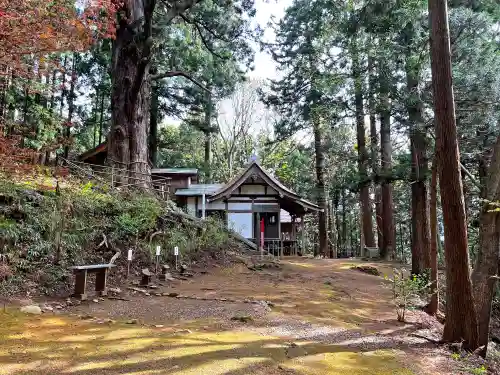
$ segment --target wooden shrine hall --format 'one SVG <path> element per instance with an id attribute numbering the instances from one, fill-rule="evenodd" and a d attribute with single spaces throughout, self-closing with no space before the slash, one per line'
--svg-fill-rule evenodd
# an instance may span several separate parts
<path id="1" fill-rule="evenodd" d="M 175 193 L 177 203 L 191 215 L 202 218 L 216 215 L 224 221 L 229 228 L 237 232 L 244 237 L 254 242 L 260 247 L 276 255 L 296 255 L 301 253 L 299 236 L 302 232 L 302 225 L 304 215 L 321 211 L 320 207 L 313 203 L 308 201 L 286 187 L 268 172 L 263 169 L 257 162 L 253 161 L 232 179 L 225 184 L 191 184 L 187 188 L 177 189 Z"/>

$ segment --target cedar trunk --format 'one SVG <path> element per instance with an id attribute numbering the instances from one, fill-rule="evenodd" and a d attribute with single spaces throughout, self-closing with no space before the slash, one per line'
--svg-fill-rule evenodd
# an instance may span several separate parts
<path id="1" fill-rule="evenodd" d="M 382 199 L 381 188 L 378 181 L 379 181 L 380 170 L 379 155 L 378 136 L 376 122 L 376 106 L 374 93 L 376 82 L 374 63 L 373 57 L 369 54 L 368 59 L 369 85 L 368 93 L 369 93 L 368 103 L 369 107 L 370 133 L 370 140 L 371 162 L 372 170 L 374 177 L 374 183 L 373 185 L 375 197 L 375 205 L 377 241 L 378 248 L 381 249 L 383 245 L 382 238 L 383 240 L 382 231 L 382 217 L 383 213 L 382 208 Z"/>
<path id="2" fill-rule="evenodd" d="M 149 141 L 149 157 L 151 162 L 153 166 L 157 166 L 158 132 L 158 125 L 159 103 L 159 94 L 157 85 L 153 85 L 152 88 L 151 106 L 150 115 Z"/>
<path id="3" fill-rule="evenodd" d="M 412 183 L 411 187 L 412 197 L 412 236 L 411 240 L 412 254 L 412 274 L 421 274 L 430 268 L 430 243 L 429 206 L 427 186 L 428 163 L 426 150 L 427 148 L 427 140 L 422 128 L 413 122 L 410 137 L 412 164 Z M 414 109 L 408 108 L 410 114 L 410 119 L 422 118 L 414 112 Z"/>
<path id="4" fill-rule="evenodd" d="M 204 159 L 205 179 L 205 183 L 211 183 L 212 181 L 212 173 L 211 169 L 212 155 L 212 133 L 209 131 L 205 131 L 204 134 Z"/>
<path id="5" fill-rule="evenodd" d="M 313 122 L 316 168 L 316 174 L 317 180 L 316 184 L 317 192 L 317 200 L 318 204 L 323 210 L 319 215 L 318 219 L 319 221 L 319 255 L 328 256 L 328 227 L 327 223 L 328 211 L 328 206 L 326 197 L 324 172 L 325 160 L 322 144 L 322 134 L 321 123 L 318 119 L 314 119 Z"/>
<path id="6" fill-rule="evenodd" d="M 475 350 L 478 346 L 478 329 L 472 292 L 468 252 L 467 231 L 462 183 L 460 172 L 460 161 L 456 125 L 451 64 L 451 54 L 447 10 L 447 4 L 445 0 L 429 0 L 430 36 L 431 64 L 436 133 L 436 148 L 439 180 L 443 214 L 445 241 L 444 248 L 446 263 L 447 296 L 446 301 L 446 319 L 443 335 L 443 342 L 463 342 L 464 349 Z"/>
<path id="7" fill-rule="evenodd" d="M 148 134 L 151 86 L 149 72 L 149 55 L 144 51 L 148 50 L 145 39 L 133 34 L 137 32 L 132 25 L 143 17 L 142 1 L 131 1 L 124 5 L 123 10 L 128 18 L 128 24 L 122 19 L 113 44 L 112 57 L 112 90 L 111 95 L 112 125 L 108 138 L 108 163 L 114 167 L 116 174 L 116 181 L 120 184 L 131 184 L 144 187 L 149 186 L 150 167 L 148 161 Z"/>
<path id="8" fill-rule="evenodd" d="M 375 247 L 375 240 L 373 231 L 372 210 L 369 191 L 370 182 L 368 176 L 368 155 L 365 138 L 366 137 L 364 119 L 363 90 L 362 83 L 361 68 L 359 58 L 359 53 L 357 47 L 357 42 L 354 37 L 352 44 L 352 73 L 354 82 L 355 96 L 354 94 L 355 104 L 357 139 L 358 155 L 358 166 L 360 181 L 360 195 L 362 228 L 364 245 L 368 247 Z"/>
<path id="9" fill-rule="evenodd" d="M 437 185 L 438 181 L 437 174 L 437 159 L 433 158 L 432 173 L 430 189 L 430 268 L 431 294 L 430 301 L 426 309 L 426 312 L 431 315 L 437 314 L 439 306 L 438 272 L 437 245 L 438 238 L 437 207 Z"/>
<path id="10" fill-rule="evenodd" d="M 414 53 L 411 49 L 414 44 L 415 31 L 412 23 L 409 23 L 405 29 L 404 33 L 407 48 L 405 65 L 408 99 L 406 105 L 410 126 L 411 167 L 412 185 L 411 191 L 412 193 L 412 236 L 411 240 L 412 258 L 412 274 L 421 274 L 426 270 L 430 268 L 430 237 L 429 214 L 429 204 L 427 188 L 428 164 L 427 150 L 428 144 L 425 133 L 424 106 L 419 89 L 420 73 L 420 67 L 414 64 Z"/>
<path id="11" fill-rule="evenodd" d="M 480 353 L 484 357 L 486 354 L 489 337 L 489 326 L 491 314 L 492 302 L 496 289 L 498 269 L 500 241 L 500 216 L 498 212 L 492 210 L 496 207 L 491 207 L 486 202 L 480 215 L 479 248 L 476 265 L 472 277 L 475 302 L 479 331 L 479 346 L 484 346 Z M 498 137 L 495 145 L 491 162 L 487 172 L 486 181 L 482 191 L 486 194 L 482 196 L 487 202 L 492 201 L 498 201 L 500 198 L 500 137 Z"/>
<path id="12" fill-rule="evenodd" d="M 381 151 L 382 173 L 383 177 L 382 182 L 382 247 L 380 252 L 381 258 L 386 259 L 392 258 L 394 254 L 395 244 L 395 233 L 394 218 L 393 214 L 394 210 L 393 197 L 393 189 L 392 184 L 387 177 L 391 174 L 392 164 L 392 148 L 390 136 L 390 111 L 384 111 L 381 115 L 381 124 L 380 128 L 381 138 Z M 385 99 L 385 108 L 388 108 L 388 99 Z"/>
<path id="13" fill-rule="evenodd" d="M 392 173 L 392 154 L 390 114 L 391 109 L 389 96 L 390 88 L 390 75 L 387 68 L 387 63 L 383 58 L 379 61 L 380 105 L 380 135 L 381 147 L 382 203 L 382 246 L 380 250 L 380 256 L 384 259 L 389 259 L 393 257 L 396 244 L 395 235 L 393 191 L 393 187 L 389 178 Z"/>

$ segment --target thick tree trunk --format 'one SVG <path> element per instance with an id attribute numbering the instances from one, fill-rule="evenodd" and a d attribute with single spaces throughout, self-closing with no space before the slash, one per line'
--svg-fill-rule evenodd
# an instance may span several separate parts
<path id="1" fill-rule="evenodd" d="M 411 131 L 410 137 L 412 164 L 412 227 L 412 237 L 411 241 L 412 249 L 412 274 L 421 274 L 430 268 L 430 246 L 429 205 L 427 187 L 428 164 L 427 155 L 427 143 L 423 129 L 415 127 Z M 413 113 L 409 119 L 416 117 L 412 109 L 408 108 L 410 113 Z M 413 122 L 411 126 L 415 126 Z"/>
<path id="2" fill-rule="evenodd" d="M 93 128 L 92 126 L 93 132 L 93 147 L 97 147 L 97 126 L 99 111 L 100 96 L 99 85 L 96 89 L 95 94 L 95 103 L 93 121 Z"/>
<path id="3" fill-rule="evenodd" d="M 387 259 L 392 258 L 394 254 L 395 243 L 395 234 L 393 194 L 393 190 L 392 183 L 388 181 L 386 177 L 384 177 L 382 185 L 382 247 L 380 253 L 382 258 Z M 387 176 L 391 175 L 392 163 L 392 147 L 390 137 L 390 116 L 388 112 L 381 116 L 381 145 L 382 175 Z"/>
<path id="4" fill-rule="evenodd" d="M 105 91 L 103 90 L 101 95 L 101 99 L 99 113 L 100 111 L 99 128 L 99 134 L 98 138 L 99 144 L 101 144 L 103 139 L 104 131 L 103 133 L 104 117 L 104 107 Z"/>
<path id="5" fill-rule="evenodd" d="M 205 179 L 206 183 L 211 183 L 212 181 L 212 172 L 211 168 L 212 158 L 212 134 L 209 130 L 204 133 L 204 159 Z"/>
<path id="6" fill-rule="evenodd" d="M 338 256 L 338 254 L 342 246 L 341 241 L 341 226 L 339 215 L 340 191 L 336 190 L 333 197 L 333 207 L 332 218 L 333 222 L 332 227 L 333 227 L 332 232 L 336 235 L 331 237 L 331 241 L 335 241 L 334 256 L 336 259 Z"/>
<path id="7" fill-rule="evenodd" d="M 60 104 L 59 115 L 62 119 L 64 107 L 64 99 L 66 96 L 66 74 L 67 58 L 68 60 L 67 54 L 64 58 L 62 66 L 62 78 L 61 89 Z"/>
<path id="8" fill-rule="evenodd" d="M 354 82 L 355 96 L 356 125 L 357 135 L 358 159 L 358 167 L 360 179 L 360 199 L 362 215 L 362 230 L 364 238 L 364 244 L 368 247 L 375 247 L 375 240 L 373 230 L 372 209 L 370 199 L 370 194 L 369 190 L 370 182 L 368 176 L 368 153 L 366 148 L 364 114 L 362 78 L 359 57 L 359 53 L 356 40 L 352 42 L 351 58 L 352 56 L 352 74 Z"/>
<path id="9" fill-rule="evenodd" d="M 391 107 L 389 98 L 390 76 L 386 69 L 387 63 L 383 59 L 379 62 L 381 74 L 379 75 L 380 89 L 380 110 L 381 158 L 382 190 L 382 246 L 380 250 L 381 259 L 389 259 L 393 257 L 396 244 L 395 235 L 393 192 L 392 182 L 388 178 L 392 173 L 392 150 L 390 122 L 390 111 Z"/>
<path id="10" fill-rule="evenodd" d="M 78 54 L 73 52 L 72 61 L 72 66 L 70 84 L 70 89 L 67 100 L 68 104 L 68 114 L 65 131 L 65 139 L 64 156 L 67 160 L 69 156 L 71 131 L 72 124 L 75 105 L 74 106 L 75 96 L 75 90 L 77 78 L 77 66 Z"/>
<path id="11" fill-rule="evenodd" d="M 369 54 L 368 59 L 369 85 L 369 96 L 368 101 L 369 109 L 370 131 L 370 141 L 371 161 L 372 171 L 375 178 L 373 185 L 375 197 L 376 228 L 377 236 L 377 244 L 379 249 L 381 249 L 383 245 L 382 226 L 382 217 L 383 213 L 382 208 L 382 199 L 381 188 L 379 184 L 380 168 L 379 156 L 378 137 L 376 122 L 376 105 L 374 93 L 376 84 L 374 61 L 373 57 Z"/>
<path id="12" fill-rule="evenodd" d="M 55 105 L 55 95 L 56 87 L 57 75 L 57 71 L 58 70 L 54 69 L 52 75 L 51 85 L 50 100 L 49 108 L 51 113 L 52 113 Z"/>
<path id="13" fill-rule="evenodd" d="M 150 153 L 149 158 L 153 166 L 157 166 L 158 136 L 158 125 L 159 103 L 159 96 L 158 87 L 154 84 L 152 88 L 151 107 L 150 117 L 149 140 L 149 151 Z"/>
<path id="14" fill-rule="evenodd" d="M 342 192 L 342 248 L 345 249 L 346 254 L 348 249 L 347 242 L 347 226 L 348 224 L 346 216 L 347 216 L 346 203 L 345 189 L 342 189 L 341 194 Z"/>
<path id="15" fill-rule="evenodd" d="M 498 212 L 492 210 L 496 207 L 490 207 L 489 203 L 485 203 L 480 214 L 479 249 L 477 256 L 477 261 L 472 276 L 476 310 L 478 320 L 479 332 L 479 346 L 484 346 L 480 353 L 484 357 L 486 354 L 489 337 L 489 326 L 491 314 L 492 300 L 495 294 L 497 281 L 499 256 L 500 242 L 500 216 Z M 488 202 L 500 200 L 500 137 L 498 137 L 495 145 L 491 162 L 487 172 L 486 181 L 483 191 L 486 195 L 482 197 Z"/>
<path id="16" fill-rule="evenodd" d="M 428 172 L 427 141 L 425 131 L 425 125 L 423 117 L 424 108 L 419 89 L 420 73 L 420 67 L 415 66 L 413 55 L 412 47 L 414 43 L 414 36 L 415 32 L 412 23 L 409 23 L 405 30 L 406 44 L 407 48 L 406 57 L 406 79 L 408 96 L 406 107 L 410 124 L 411 169 L 412 183 L 411 187 L 412 197 L 412 236 L 411 240 L 412 254 L 412 274 L 421 274 L 426 270 L 430 268 L 430 238 L 429 215 L 429 205 L 427 187 Z"/>
<path id="17" fill-rule="evenodd" d="M 336 216 L 335 205 L 334 200 L 330 200 L 329 203 L 328 217 L 327 221 L 328 225 L 329 251 L 329 258 L 334 259 L 332 258 L 337 258 L 337 245 L 336 241 L 337 237 L 337 227 Z"/>
<path id="18" fill-rule="evenodd" d="M 324 172 L 325 164 L 325 160 L 322 142 L 322 125 L 320 119 L 314 119 L 313 122 L 316 168 L 316 178 L 317 200 L 318 204 L 323 210 L 319 215 L 318 219 L 319 223 L 319 253 L 325 257 L 328 257 L 328 226 L 327 222 L 328 214 L 328 206 L 326 197 Z"/>
<path id="19" fill-rule="evenodd" d="M 135 0 L 130 0 L 121 8 L 128 20 L 121 20 L 113 45 L 112 54 L 112 85 L 111 92 L 112 126 L 108 136 L 108 162 L 118 172 L 116 180 L 118 184 L 133 184 L 139 187 L 146 187 L 150 185 L 150 166 L 148 160 L 148 137 L 151 84 L 149 72 L 151 40 L 145 38 L 145 32 L 140 30 L 141 18 L 149 19 L 151 23 L 151 14 L 146 14 L 143 1 Z M 146 30 L 148 25 L 143 25 Z"/>
<path id="20" fill-rule="evenodd" d="M 429 0 L 431 66 L 432 76 L 436 134 L 436 149 L 443 215 L 445 239 L 444 248 L 447 266 L 446 271 L 447 288 L 446 299 L 446 319 L 443 336 L 443 342 L 463 342 L 464 349 L 475 350 L 478 346 L 478 328 L 472 292 L 468 252 L 467 231 L 462 183 L 460 175 L 460 162 L 456 124 L 451 64 L 451 54 L 447 10 L 447 4 L 445 0 Z"/>
<path id="21" fill-rule="evenodd" d="M 438 242 L 437 203 L 437 185 L 438 181 L 437 174 L 437 160 L 435 156 L 432 165 L 432 173 L 430 189 L 430 264 L 431 295 L 430 301 L 426 309 L 427 313 L 431 315 L 436 315 L 438 311 L 439 307 L 438 270 L 438 258 L 437 254 L 438 248 L 437 240 Z"/>

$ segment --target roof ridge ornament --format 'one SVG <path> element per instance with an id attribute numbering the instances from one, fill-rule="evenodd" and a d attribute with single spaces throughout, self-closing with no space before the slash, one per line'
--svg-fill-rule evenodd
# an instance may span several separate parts
<path id="1" fill-rule="evenodd" d="M 249 162 L 252 163 L 258 163 L 258 157 L 256 153 L 256 152 L 255 148 L 252 152 L 251 157 L 250 155 Z"/>

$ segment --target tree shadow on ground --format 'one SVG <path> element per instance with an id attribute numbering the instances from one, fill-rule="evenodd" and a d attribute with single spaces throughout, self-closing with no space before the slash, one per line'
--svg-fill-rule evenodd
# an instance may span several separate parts
<path id="1" fill-rule="evenodd" d="M 176 334 L 166 329 L 156 329 L 117 323 L 113 325 L 100 325 L 63 316 L 31 317 L 16 314 L 3 314 L 1 318 L 4 323 L 0 329 L 0 374 L 76 374 L 80 375 L 101 374 L 140 374 L 144 375 L 163 374 L 181 375 L 196 374 L 221 375 L 266 374 L 343 374 L 347 371 L 352 375 L 365 374 L 413 374 L 403 366 L 392 349 L 400 347 L 401 343 L 391 340 L 386 343 L 378 341 L 372 346 L 360 346 L 344 335 L 331 338 L 332 343 L 304 342 L 291 343 L 283 338 L 264 336 L 249 331 L 239 330 L 215 332 L 196 331 L 184 334 Z M 414 349 L 428 344 L 413 344 Z"/>

